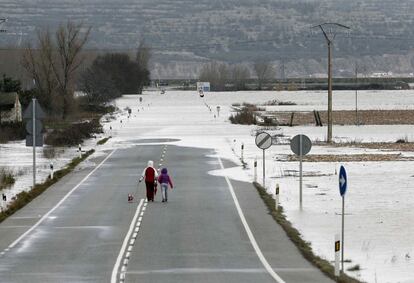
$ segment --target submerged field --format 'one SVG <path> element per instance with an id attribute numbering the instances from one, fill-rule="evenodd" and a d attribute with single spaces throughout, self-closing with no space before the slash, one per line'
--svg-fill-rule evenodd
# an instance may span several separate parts
<path id="1" fill-rule="evenodd" d="M 377 112 L 376 122 L 359 125 L 348 123 L 333 125 L 334 145 L 326 145 L 326 127 L 317 127 L 311 122 L 292 127 L 268 127 L 237 125 L 230 124 L 228 118 L 233 110 L 232 104 L 247 102 L 262 106 L 271 100 L 292 101 L 293 105 L 264 106 L 266 111 L 272 112 L 291 111 L 304 112 L 326 110 L 326 92 L 241 92 L 207 93 L 203 99 L 194 92 L 168 91 L 164 96 L 157 91 L 144 93 L 142 103 L 136 95 L 124 96 L 115 102 L 121 111 L 114 116 L 115 120 L 103 119 L 105 134 L 113 136 L 103 145 L 96 147 L 97 140 L 89 140 L 82 146 L 86 149 L 96 148 L 97 154 L 111 148 L 128 147 L 149 138 L 166 138 L 179 140 L 170 142 L 179 146 L 210 148 L 216 149 L 216 154 L 237 163 L 234 167 L 208 172 L 215 175 L 226 175 L 236 180 L 250 182 L 254 180 L 253 160 L 258 160 L 258 182 L 262 183 L 262 151 L 257 148 L 254 142 L 255 133 L 264 130 L 278 136 L 276 144 L 266 151 L 266 187 L 271 194 L 278 183 L 280 187 L 281 203 L 288 218 L 301 233 L 305 240 L 311 242 L 314 252 L 330 261 L 334 260 L 333 243 L 335 234 L 340 232 L 341 204 L 338 188 L 338 172 L 340 164 L 347 168 L 349 186 L 346 198 L 345 247 L 346 269 L 359 264 L 360 270 L 346 272 L 350 275 L 367 282 L 413 282 L 414 268 L 412 239 L 414 235 L 414 214 L 412 189 L 414 158 L 414 124 L 406 120 L 389 124 L 381 121 L 399 113 L 410 113 L 414 108 L 414 94 L 410 91 L 360 91 L 358 103 L 361 110 Z M 31 183 L 31 149 L 24 146 L 23 142 L 0 146 L 0 167 L 11 167 L 17 175 L 15 184 L 5 192 L 11 195 L 28 188 Z M 304 162 L 304 201 L 302 209 L 299 208 L 298 194 L 299 186 L 298 176 L 299 163 L 290 150 L 289 140 L 297 134 L 307 134 L 315 144 Z M 65 161 L 78 154 L 73 147 L 51 158 L 43 157 L 39 159 L 39 178 L 47 177 L 50 159 L 63 166 Z M 352 111 L 355 106 L 354 91 L 334 92 L 334 111 Z M 241 144 L 244 145 L 243 160 L 248 165 L 245 170 L 241 165 Z M 132 115 L 128 118 L 126 107 L 132 108 Z"/>

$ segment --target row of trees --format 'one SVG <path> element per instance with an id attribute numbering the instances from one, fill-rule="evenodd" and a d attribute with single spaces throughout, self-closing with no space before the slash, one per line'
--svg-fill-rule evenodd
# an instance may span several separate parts
<path id="1" fill-rule="evenodd" d="M 199 77 L 200 81 L 206 81 L 210 82 L 211 89 L 215 91 L 222 91 L 226 89 L 226 85 L 231 85 L 234 90 L 242 90 L 246 89 L 246 83 L 251 77 L 251 72 L 249 66 L 241 64 L 229 65 L 225 63 L 211 62 L 202 67 Z M 263 83 L 271 79 L 274 75 L 275 71 L 271 63 L 264 61 L 255 62 L 252 68 L 257 79 L 257 86 L 260 91 L 263 87 Z"/>
<path id="2" fill-rule="evenodd" d="M 85 69 L 84 64 L 86 54 L 83 50 L 89 38 L 91 28 L 69 21 L 65 24 L 59 26 L 55 33 L 45 30 L 37 33 L 37 45 L 34 47 L 30 45 L 25 49 L 22 60 L 22 65 L 33 80 L 33 93 L 47 112 L 52 115 L 66 119 L 76 108 L 77 103 L 74 97 L 75 90 L 85 91 L 87 102 L 102 104 L 125 93 L 142 93 L 143 86 L 149 83 L 150 75 L 148 66 L 150 57 L 149 48 L 142 43 L 139 47 L 134 60 L 126 53 L 111 53 L 97 56 L 89 67 Z"/>

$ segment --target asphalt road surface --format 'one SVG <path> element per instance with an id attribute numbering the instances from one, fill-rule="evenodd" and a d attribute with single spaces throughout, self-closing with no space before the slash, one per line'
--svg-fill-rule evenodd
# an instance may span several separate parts
<path id="1" fill-rule="evenodd" d="M 0 225 L 0 282 L 229 282 L 322 282 L 332 282 L 304 259 L 282 230 L 267 213 L 267 209 L 251 184 L 231 181 L 224 177 L 209 175 L 208 171 L 235 166 L 214 156 L 214 151 L 155 144 L 120 149 L 92 159 L 94 163 L 67 176 L 42 195 Z M 166 166 L 170 171 L 175 187 L 169 194 L 168 203 L 162 203 L 159 191 L 154 202 L 146 203 L 143 183 L 137 189 L 137 179 L 149 160 L 154 160 L 155 167 Z M 127 193 L 133 193 L 136 199 L 133 203 L 127 203 Z"/>

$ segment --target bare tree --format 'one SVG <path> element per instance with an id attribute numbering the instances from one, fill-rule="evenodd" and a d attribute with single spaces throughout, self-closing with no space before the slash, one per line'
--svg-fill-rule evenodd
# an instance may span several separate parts
<path id="1" fill-rule="evenodd" d="M 235 90 L 245 90 L 246 88 L 246 82 L 250 77 L 250 73 L 249 68 L 241 64 L 236 64 L 238 65 L 234 65 L 232 69 L 232 79 L 234 86 Z"/>
<path id="2" fill-rule="evenodd" d="M 145 41 L 141 41 L 138 47 L 136 57 L 136 61 L 144 68 L 149 69 L 149 65 L 151 57 L 151 48 L 146 45 Z"/>
<path id="3" fill-rule="evenodd" d="M 262 60 L 254 63 L 254 70 L 257 77 L 258 87 L 259 90 L 261 90 L 264 82 L 272 78 L 274 74 L 274 69 L 271 63 L 267 61 Z"/>
<path id="4" fill-rule="evenodd" d="M 48 112 L 52 112 L 52 102 L 56 92 L 57 83 L 53 73 L 52 65 L 53 57 L 53 44 L 50 33 L 48 30 L 36 33 L 39 45 L 36 51 L 30 44 L 25 48 L 22 59 L 22 65 L 34 81 L 35 87 L 38 91 L 36 95 L 42 105 Z"/>
<path id="5" fill-rule="evenodd" d="M 227 65 L 223 63 L 213 62 L 212 62 L 203 66 L 200 72 L 200 73 L 199 77 L 200 81 L 210 82 L 211 88 L 212 90 L 219 91 L 224 90 L 226 82 L 229 80 L 229 69 Z"/>
<path id="6" fill-rule="evenodd" d="M 37 38 L 38 40 L 38 46 L 37 50 L 33 48 L 29 45 L 26 49 L 22 59 L 23 66 L 35 82 L 35 87 L 38 91 L 37 95 L 43 106 L 51 112 L 61 113 L 63 120 L 68 116 L 70 103 L 73 99 L 74 87 L 76 71 L 82 63 L 83 59 L 81 55 L 81 51 L 89 36 L 90 28 L 84 29 L 82 24 L 78 24 L 68 21 L 66 25 L 61 25 L 56 32 L 54 42 L 49 31 L 38 32 Z"/>
<path id="7" fill-rule="evenodd" d="M 138 79 L 139 84 L 138 87 L 138 93 L 141 94 L 144 86 L 145 85 L 150 83 L 150 74 L 149 67 L 151 55 L 151 51 L 150 47 L 147 46 L 144 41 L 141 41 L 138 47 L 136 58 L 136 62 L 138 66 L 139 70 Z"/>
<path id="8" fill-rule="evenodd" d="M 84 58 L 81 55 L 81 50 L 86 43 L 90 32 L 90 28 L 84 29 L 82 24 L 76 24 L 70 21 L 68 21 L 66 25 L 60 25 L 56 33 L 56 60 L 52 60 L 52 67 L 59 89 L 59 93 L 63 98 L 62 118 L 65 119 L 69 112 L 69 108 L 70 104 L 73 99 L 75 76 L 76 71 L 82 63 Z"/>

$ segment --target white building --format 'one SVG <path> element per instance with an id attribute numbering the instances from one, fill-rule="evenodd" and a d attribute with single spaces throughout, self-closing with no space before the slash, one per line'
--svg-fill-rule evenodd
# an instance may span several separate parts
<path id="1" fill-rule="evenodd" d="M 22 120 L 22 110 L 21 105 L 18 94 L 14 92 L 12 93 L 0 93 L 0 123 L 5 122 L 21 122 Z"/>

